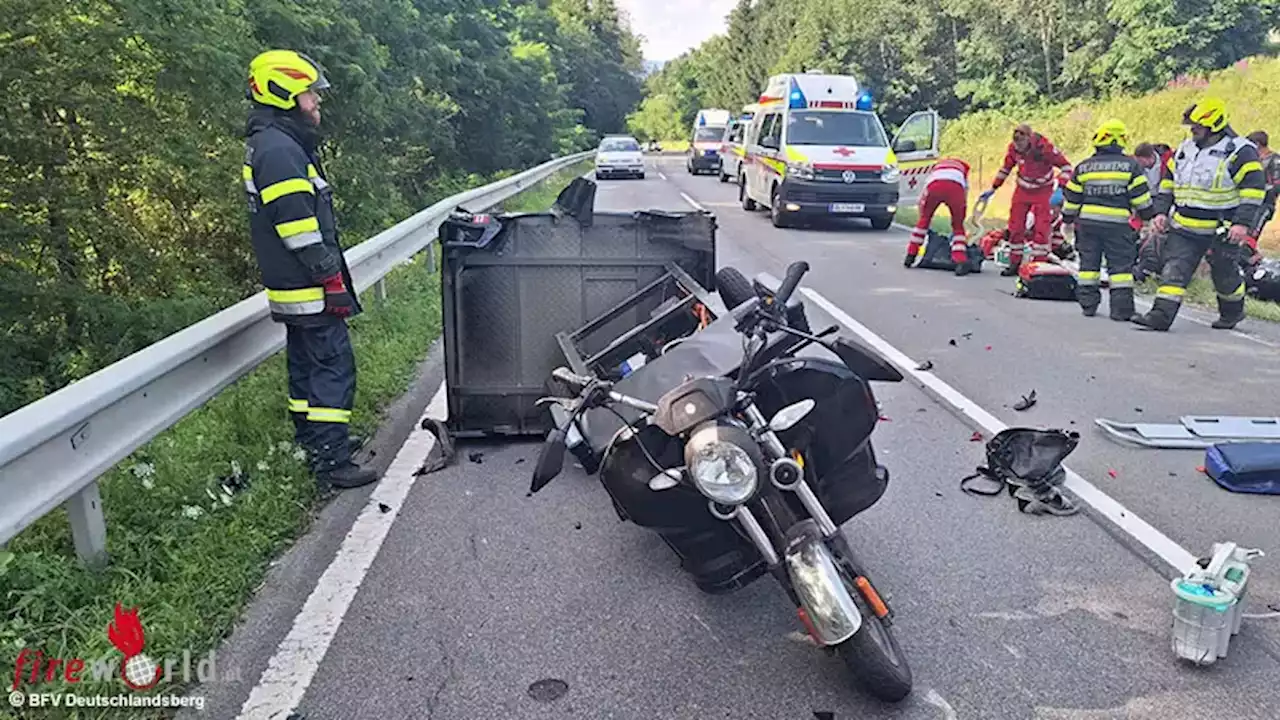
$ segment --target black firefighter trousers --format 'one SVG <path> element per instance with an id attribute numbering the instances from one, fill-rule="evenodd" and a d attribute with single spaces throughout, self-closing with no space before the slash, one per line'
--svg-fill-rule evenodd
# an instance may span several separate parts
<path id="1" fill-rule="evenodd" d="M 1079 220 L 1076 224 L 1076 249 L 1079 255 L 1079 272 L 1077 280 L 1077 301 L 1088 314 L 1095 312 L 1101 302 L 1101 267 L 1105 256 L 1109 275 L 1109 310 L 1111 318 L 1118 321 L 1128 321 L 1135 314 L 1133 269 L 1137 258 L 1136 234 L 1128 224 L 1097 222 Z"/>
<path id="2" fill-rule="evenodd" d="M 354 354 L 345 320 L 333 317 L 318 325 L 287 325 L 287 358 L 290 411 L 295 425 L 295 441 L 310 453 L 313 470 L 323 472 L 348 464 L 351 457 L 349 426 L 356 388 L 356 368 Z"/>
<path id="3" fill-rule="evenodd" d="M 1182 304 L 1186 288 L 1203 258 L 1211 250 L 1208 259 L 1213 284 L 1218 295 L 1218 308 L 1222 318 L 1238 320 L 1244 316 L 1245 288 L 1240 267 L 1241 247 L 1225 240 L 1224 236 L 1197 235 L 1178 228 L 1170 228 L 1162 249 L 1164 265 L 1159 288 L 1151 310 L 1147 316 L 1149 327 L 1159 330 L 1169 330 Z"/>

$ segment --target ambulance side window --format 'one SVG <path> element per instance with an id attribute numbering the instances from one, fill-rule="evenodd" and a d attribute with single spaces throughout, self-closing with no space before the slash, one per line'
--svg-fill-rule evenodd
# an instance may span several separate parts
<path id="1" fill-rule="evenodd" d="M 776 150 L 780 148 L 781 134 L 781 116 L 777 113 L 772 113 L 767 115 L 761 127 L 759 144 L 763 147 Z"/>

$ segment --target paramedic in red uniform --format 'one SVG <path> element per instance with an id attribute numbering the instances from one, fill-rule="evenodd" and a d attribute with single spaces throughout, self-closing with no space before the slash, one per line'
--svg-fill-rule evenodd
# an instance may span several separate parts
<path id="1" fill-rule="evenodd" d="M 969 165 L 959 159 L 945 158 L 938 161 L 927 176 L 919 207 L 919 219 L 912 232 L 903 266 L 910 268 L 924 252 L 924 244 L 932 218 L 940 205 L 945 205 L 949 211 L 952 225 L 951 256 L 956 265 L 956 274 L 960 276 L 967 275 L 970 269 L 967 260 L 968 237 L 964 225 L 966 214 Z"/>
<path id="2" fill-rule="evenodd" d="M 1016 166 L 1018 171 L 1017 186 L 1012 201 L 1008 226 L 1010 239 L 1010 265 L 1001 274 L 1006 277 L 1016 275 L 1023 259 L 1026 240 L 1024 229 L 1028 214 L 1034 212 L 1035 221 L 1030 251 L 1031 261 L 1046 261 L 1050 250 L 1050 198 L 1056 188 L 1071 178 L 1071 163 L 1048 139 L 1032 130 L 1030 126 L 1022 124 L 1015 129 L 1001 169 L 996 175 L 991 189 L 984 192 L 980 197 L 988 200 L 1002 185 Z M 1059 171 L 1056 185 L 1054 175 L 1055 168 Z"/>

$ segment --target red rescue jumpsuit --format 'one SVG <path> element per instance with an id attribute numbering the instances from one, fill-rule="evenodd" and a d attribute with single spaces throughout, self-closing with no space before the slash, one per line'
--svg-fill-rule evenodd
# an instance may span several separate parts
<path id="1" fill-rule="evenodd" d="M 992 189 L 999 189 L 1016 166 L 1018 173 L 1017 184 L 1011 206 L 1008 226 L 1010 241 L 1010 262 L 1014 267 L 1021 264 L 1026 243 L 1025 229 L 1028 214 L 1033 211 L 1035 219 L 1030 251 L 1032 261 L 1045 261 L 1050 251 L 1050 199 L 1055 188 L 1054 169 L 1058 170 L 1057 182 L 1064 185 L 1071 175 L 1071 165 L 1067 158 L 1045 137 L 1037 133 L 1032 135 L 1027 151 L 1023 153 L 1018 151 L 1015 144 L 1009 143 L 1002 168 L 997 174 Z"/>
<path id="2" fill-rule="evenodd" d="M 932 218 L 940 205 L 945 205 L 949 210 L 952 228 L 951 251 L 952 260 L 958 264 L 967 261 L 966 248 L 969 240 L 964 225 L 966 214 L 969 165 L 959 159 L 945 158 L 937 162 L 926 179 L 924 190 L 919 202 L 919 219 L 912 232 L 907 251 L 909 256 L 923 254 L 923 247 Z"/>

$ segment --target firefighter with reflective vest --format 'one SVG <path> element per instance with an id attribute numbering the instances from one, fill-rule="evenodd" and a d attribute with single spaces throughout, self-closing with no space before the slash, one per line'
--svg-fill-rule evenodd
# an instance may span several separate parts
<path id="1" fill-rule="evenodd" d="M 1030 244 L 1031 261 L 1047 261 L 1050 250 L 1050 199 L 1056 187 L 1066 182 L 1072 172 L 1070 162 L 1049 140 L 1024 123 L 1014 130 L 1002 167 L 998 172 L 990 189 L 981 194 L 980 198 L 987 200 L 998 190 L 1016 167 L 1018 172 L 1017 185 L 1013 196 L 1008 224 L 1010 248 L 1010 265 L 1001 273 L 1008 278 L 1017 275 L 1027 244 L 1025 229 L 1028 214 L 1034 212 L 1034 228 Z"/>
<path id="2" fill-rule="evenodd" d="M 919 205 L 919 217 L 908 245 L 904 266 L 910 268 L 915 264 L 917 258 L 924 255 L 926 238 L 933 217 L 939 206 L 945 205 L 949 211 L 952 229 L 950 244 L 951 259 L 956 264 L 955 275 L 966 276 L 971 270 L 968 260 L 968 234 L 964 225 L 967 201 L 969 165 L 960 159 L 945 158 L 938 161 L 927 176 Z"/>
<path id="3" fill-rule="evenodd" d="M 1242 247 L 1263 208 L 1266 180 L 1255 144 L 1237 135 L 1230 126 L 1224 102 L 1216 98 L 1205 98 L 1187 110 L 1183 123 L 1191 126 L 1192 138 L 1182 143 L 1165 166 L 1156 203 L 1157 214 L 1153 224 L 1157 231 L 1169 230 L 1163 246 L 1163 266 L 1160 285 L 1151 310 L 1134 321 L 1148 329 L 1164 331 L 1170 328 L 1182 304 L 1187 286 L 1201 260 L 1208 252 L 1212 280 L 1218 295 L 1219 318 L 1211 325 L 1216 329 L 1233 329 L 1245 316 L 1245 287 L 1239 264 Z M 1172 218 L 1165 215 L 1172 206 Z"/>
<path id="4" fill-rule="evenodd" d="M 307 450 L 318 481 L 334 487 L 358 487 L 378 480 L 376 472 L 353 463 L 349 425 L 356 387 L 356 366 L 346 320 L 362 311 L 339 243 L 331 190 L 319 158 L 320 91 L 330 87 L 320 66 L 308 56 L 290 50 L 273 50 L 260 54 L 250 63 L 247 96 L 253 103 L 246 128 L 247 144 L 242 176 L 249 206 L 251 236 L 272 318 L 286 326 L 289 408 L 294 421 L 296 442 Z"/>
<path id="5" fill-rule="evenodd" d="M 1126 126 L 1120 120 L 1110 120 L 1099 126 L 1092 139 L 1096 154 L 1076 165 L 1072 178 L 1064 186 L 1063 222 L 1075 225 L 1075 245 L 1080 258 L 1077 282 L 1077 299 L 1085 316 L 1094 316 L 1101 302 L 1101 267 L 1105 256 L 1110 278 L 1109 313 L 1112 320 L 1127 322 L 1135 317 L 1133 269 L 1137 258 L 1136 234 L 1129 221 L 1135 215 L 1143 222 L 1151 220 L 1155 213 L 1154 202 L 1144 169 L 1137 159 L 1123 154 L 1128 140 Z"/>

